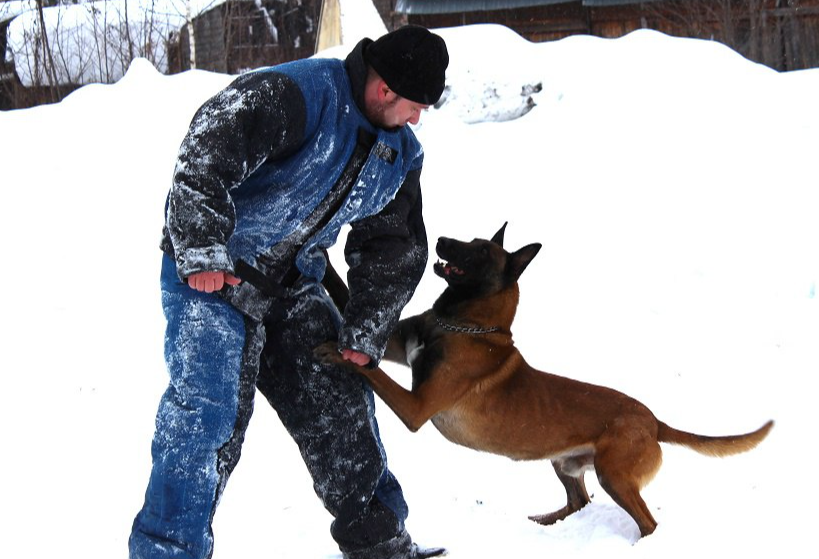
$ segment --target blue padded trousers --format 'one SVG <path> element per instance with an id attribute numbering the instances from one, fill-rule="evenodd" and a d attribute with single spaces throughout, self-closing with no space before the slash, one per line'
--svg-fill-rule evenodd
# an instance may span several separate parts
<path id="1" fill-rule="evenodd" d="M 315 363 L 311 350 L 324 341 L 336 339 L 341 317 L 320 284 L 298 285 L 290 298 L 281 300 L 265 325 L 246 317 L 217 295 L 198 293 L 179 280 L 173 260 L 165 255 L 161 280 L 163 309 L 167 320 L 165 354 L 170 382 L 160 401 L 151 453 L 153 462 L 143 507 L 136 516 L 129 541 L 130 559 L 208 559 L 213 553 L 212 519 L 222 491 L 239 459 L 244 435 L 251 415 L 257 386 L 274 408 L 298 446 L 313 479 L 315 491 L 335 519 L 330 530 L 346 559 L 400 559 L 410 555 L 412 542 L 403 525 L 408 512 L 400 486 L 388 469 L 375 418 L 372 391 L 361 378 L 340 368 Z"/>

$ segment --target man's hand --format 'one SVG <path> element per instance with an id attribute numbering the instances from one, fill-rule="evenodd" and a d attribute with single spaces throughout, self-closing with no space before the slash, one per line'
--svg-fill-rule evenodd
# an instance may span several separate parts
<path id="1" fill-rule="evenodd" d="M 348 349 L 344 349 L 341 353 L 342 358 L 355 364 L 361 366 L 366 366 L 370 361 L 370 357 L 365 354 L 352 350 Z"/>
<path id="2" fill-rule="evenodd" d="M 335 341 L 328 341 L 315 348 L 313 353 L 315 358 L 319 361 L 328 364 L 342 364 L 346 361 L 359 366 L 366 366 L 370 361 L 370 357 L 365 354 L 349 349 L 345 349 L 339 352 Z"/>
<path id="3" fill-rule="evenodd" d="M 221 290 L 225 284 L 230 285 L 238 285 L 242 280 L 226 272 L 219 271 L 217 272 L 202 272 L 191 275 L 187 279 L 188 286 L 193 289 L 201 292 L 210 293 Z"/>

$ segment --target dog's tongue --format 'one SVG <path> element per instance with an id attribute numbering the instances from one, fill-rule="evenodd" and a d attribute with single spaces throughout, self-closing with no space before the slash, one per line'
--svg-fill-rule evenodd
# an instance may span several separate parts
<path id="1" fill-rule="evenodd" d="M 446 262 L 439 262 L 439 266 L 440 265 L 445 275 L 452 275 L 450 274 L 458 275 L 462 275 L 465 273 L 455 266 L 453 266 Z"/>

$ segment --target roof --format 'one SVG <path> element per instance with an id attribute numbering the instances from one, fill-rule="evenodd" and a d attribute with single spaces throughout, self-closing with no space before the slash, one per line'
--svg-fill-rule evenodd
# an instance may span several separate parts
<path id="1" fill-rule="evenodd" d="M 580 1 L 584 6 L 593 7 L 601 7 L 640 3 L 660 0 L 396 0 L 395 12 L 413 15 L 420 15 L 487 11 L 533 7 L 552 5 Z"/>
<path id="2" fill-rule="evenodd" d="M 0 2 L 0 23 L 12 20 L 19 15 L 30 10 L 36 9 L 36 3 L 31 0 L 11 0 L 13 1 Z"/>

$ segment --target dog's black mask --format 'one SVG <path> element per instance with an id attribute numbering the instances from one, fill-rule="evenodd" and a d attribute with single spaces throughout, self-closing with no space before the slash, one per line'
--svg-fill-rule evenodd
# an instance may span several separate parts
<path id="1" fill-rule="evenodd" d="M 508 252 L 502 247 L 506 224 L 490 240 L 475 239 L 470 242 L 465 242 L 443 237 L 439 238 L 436 248 L 436 253 L 443 260 L 434 264 L 434 272 L 445 280 L 451 288 L 467 290 L 474 293 L 489 294 L 502 290 L 518 280 L 521 274 L 541 248 L 540 244 L 529 245 L 514 253 Z"/>

